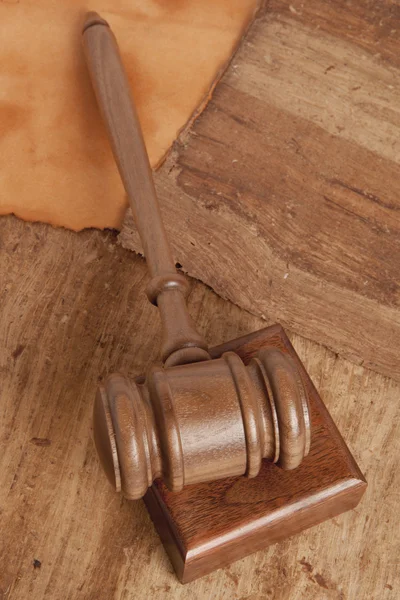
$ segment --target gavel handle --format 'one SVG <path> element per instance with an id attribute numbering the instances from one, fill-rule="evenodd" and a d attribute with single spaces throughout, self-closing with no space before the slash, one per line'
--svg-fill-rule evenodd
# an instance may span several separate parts
<path id="1" fill-rule="evenodd" d="M 96 13 L 90 12 L 86 16 L 83 28 L 83 44 L 87 63 L 92 83 L 100 110 L 105 123 L 113 152 L 132 210 L 142 243 L 151 278 L 147 293 L 150 301 L 159 307 L 163 328 L 163 340 L 162 357 L 168 366 L 210 358 L 207 349 L 207 344 L 198 332 L 188 313 L 186 302 L 188 287 L 186 279 L 176 270 L 164 228 L 143 136 L 116 40 L 107 22 Z"/>

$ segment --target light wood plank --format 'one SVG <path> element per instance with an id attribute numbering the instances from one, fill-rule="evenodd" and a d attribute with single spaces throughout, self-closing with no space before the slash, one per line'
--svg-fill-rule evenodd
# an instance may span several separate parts
<path id="1" fill-rule="evenodd" d="M 397 461 L 400 449 L 399 410 L 400 384 L 342 359 L 318 345 L 292 334 L 292 341 L 370 484 L 358 509 L 186 586 L 179 585 L 142 503 L 123 502 L 109 487 L 98 464 L 91 438 L 91 411 L 97 380 L 109 371 L 119 369 L 132 376 L 139 373 L 158 355 L 160 331 L 156 310 L 145 300 L 144 289 L 148 279 L 144 261 L 118 246 L 113 235 L 91 231 L 76 234 L 44 225 L 28 225 L 11 217 L 0 220 L 1 241 L 0 266 L 3 277 L 1 295 L 0 348 L 1 395 L 0 408 L 0 597 L 5 600 L 40 598 L 46 600 L 147 600 L 176 599 L 260 600 L 271 597 L 278 600 L 393 599 L 399 588 L 398 558 L 400 549 L 397 527 L 400 478 Z M 266 323 L 220 298 L 203 285 L 193 282 L 189 309 L 212 345 L 259 328 Z M 41 560 L 41 568 L 33 569 L 33 559 Z"/>

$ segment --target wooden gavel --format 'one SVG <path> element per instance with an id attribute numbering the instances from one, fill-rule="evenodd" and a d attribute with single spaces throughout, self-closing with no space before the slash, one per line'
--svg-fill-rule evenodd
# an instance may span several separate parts
<path id="1" fill-rule="evenodd" d="M 149 162 L 142 134 L 115 38 L 107 22 L 95 13 L 87 13 L 83 29 L 83 43 L 90 76 L 140 236 L 151 277 L 147 290 L 148 299 L 159 308 L 163 329 L 162 356 L 164 366 L 151 366 L 144 383 L 136 383 L 119 374 L 110 375 L 97 392 L 94 409 L 94 439 L 101 462 L 111 483 L 129 499 L 141 499 L 155 478 L 162 477 L 171 491 L 179 491 L 186 485 L 240 475 L 257 476 L 264 458 L 285 469 L 295 469 L 308 453 L 310 445 L 310 421 L 306 390 L 300 372 L 292 358 L 276 348 L 265 348 L 246 366 L 236 353 L 228 352 L 215 359 L 211 358 L 205 340 L 198 332 L 188 313 L 186 302 L 188 283 L 184 276 L 176 271 L 162 221 Z"/>

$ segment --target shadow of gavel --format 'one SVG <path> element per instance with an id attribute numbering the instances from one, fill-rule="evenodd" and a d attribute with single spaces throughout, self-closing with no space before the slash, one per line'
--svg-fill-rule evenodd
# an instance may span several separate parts
<path id="1" fill-rule="evenodd" d="M 163 366 L 154 365 L 149 369 L 144 383 L 136 383 L 119 374 L 110 375 L 97 392 L 94 409 L 94 440 L 100 460 L 111 483 L 129 499 L 141 499 L 155 478 L 162 477 L 171 491 L 180 491 L 186 485 L 242 475 L 254 478 L 258 473 L 263 459 L 273 462 L 283 469 L 295 469 L 308 453 L 310 445 L 310 421 L 306 390 L 300 373 L 293 359 L 275 347 L 261 349 L 247 366 L 235 352 L 226 352 L 219 358 L 212 359 L 205 341 L 196 329 L 186 307 L 188 283 L 185 277 L 176 271 L 163 224 L 142 133 L 115 38 L 107 22 L 95 13 L 87 13 L 83 29 L 83 41 L 87 65 L 118 168 L 127 193 L 142 243 L 151 278 L 146 295 L 159 309 L 163 329 L 162 352 Z"/>

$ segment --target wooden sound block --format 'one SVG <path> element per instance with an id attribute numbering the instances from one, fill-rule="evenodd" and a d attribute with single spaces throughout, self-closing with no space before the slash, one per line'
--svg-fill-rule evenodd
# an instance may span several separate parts
<path id="1" fill-rule="evenodd" d="M 214 348 L 210 353 L 214 359 L 227 351 L 234 351 L 247 363 L 262 347 L 277 347 L 290 354 L 299 364 L 309 395 L 312 430 L 312 440 L 310 452 L 299 468 L 286 472 L 265 460 L 257 478 L 236 477 L 208 483 L 189 486 L 179 493 L 170 493 L 160 479 L 156 481 L 145 496 L 145 502 L 152 519 L 178 576 L 182 583 L 186 583 L 334 516 L 355 507 L 366 489 L 366 481 L 346 445 L 281 326 L 275 325 Z"/>

